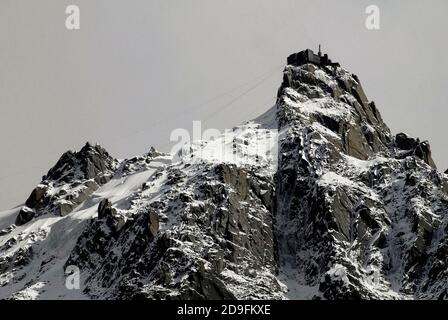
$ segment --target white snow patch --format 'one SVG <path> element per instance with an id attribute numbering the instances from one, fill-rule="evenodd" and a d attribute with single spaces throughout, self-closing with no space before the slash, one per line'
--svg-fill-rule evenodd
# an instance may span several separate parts
<path id="1" fill-rule="evenodd" d="M 266 171 L 270 174 L 275 173 L 277 169 L 278 149 L 278 133 L 277 129 L 270 129 L 264 128 L 259 124 L 251 122 L 242 126 L 226 131 L 214 139 L 206 141 L 201 140 L 185 145 L 182 149 L 182 162 L 191 164 L 203 162 L 212 163 L 228 163 L 237 165 L 242 167 L 247 166 L 256 166 Z"/>

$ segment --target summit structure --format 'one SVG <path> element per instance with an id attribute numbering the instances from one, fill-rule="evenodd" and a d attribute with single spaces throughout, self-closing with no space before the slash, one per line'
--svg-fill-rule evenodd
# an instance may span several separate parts
<path id="1" fill-rule="evenodd" d="M 336 62 L 332 62 L 329 58 L 327 54 L 322 55 L 319 44 L 319 51 L 316 55 L 311 49 L 307 49 L 291 55 L 287 58 L 287 63 L 290 65 L 299 66 L 305 64 L 310 63 L 314 64 L 318 66 L 340 66 L 340 64 Z"/>

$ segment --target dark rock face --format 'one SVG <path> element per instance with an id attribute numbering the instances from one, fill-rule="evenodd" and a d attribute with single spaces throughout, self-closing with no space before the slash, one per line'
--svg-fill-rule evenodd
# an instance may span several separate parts
<path id="1" fill-rule="evenodd" d="M 98 219 L 101 219 L 109 217 L 114 217 L 112 216 L 116 215 L 116 210 L 112 208 L 112 204 L 109 200 L 105 199 L 99 203 L 98 210 Z"/>
<path id="2" fill-rule="evenodd" d="M 436 168 L 435 164 L 431 156 L 430 144 L 426 141 L 421 142 L 417 139 L 412 138 L 403 133 L 400 133 L 395 136 L 395 145 L 398 150 L 398 157 L 403 158 L 407 156 L 415 156 L 419 158 L 432 167 Z"/>
<path id="3" fill-rule="evenodd" d="M 417 146 L 418 142 L 416 139 L 409 137 L 404 133 L 398 133 L 395 137 L 395 143 L 397 148 L 401 150 L 413 150 Z"/>
<path id="4" fill-rule="evenodd" d="M 146 228 L 150 239 L 154 239 L 156 236 L 160 226 L 159 223 L 159 218 L 156 212 L 151 210 L 149 211 Z"/>
<path id="5" fill-rule="evenodd" d="M 99 145 L 93 146 L 88 142 L 79 152 L 68 151 L 61 157 L 54 167 L 50 169 L 46 176 L 43 177 L 43 180 L 48 180 L 66 182 L 73 182 L 74 179 L 80 178 L 88 180 L 94 179 L 96 183 L 100 185 L 105 183 L 110 180 L 111 172 L 113 172 L 116 166 L 116 161 L 108 153 L 108 152 Z M 72 170 L 75 168 L 79 170 Z"/>
<path id="6" fill-rule="evenodd" d="M 26 203 L 25 203 L 27 207 L 32 208 L 36 207 L 38 204 L 42 202 L 47 190 L 46 186 L 40 185 L 34 189 L 29 197 L 26 201 Z"/>
<path id="7" fill-rule="evenodd" d="M 24 224 L 32 220 L 36 214 L 34 210 L 29 208 L 30 207 L 24 206 L 20 211 L 16 219 L 15 224 L 19 226 Z"/>

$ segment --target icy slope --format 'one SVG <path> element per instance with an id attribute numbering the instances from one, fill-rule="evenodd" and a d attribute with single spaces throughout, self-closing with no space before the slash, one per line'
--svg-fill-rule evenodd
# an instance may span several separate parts
<path id="1" fill-rule="evenodd" d="M 131 196 L 141 188 L 142 184 L 159 171 L 170 160 L 169 156 L 162 155 L 151 159 L 150 163 L 135 172 L 127 175 L 122 172 L 128 163 L 126 160 L 122 162 L 117 175 L 95 192 L 71 213 L 62 217 L 51 212 L 46 213 L 21 226 L 16 227 L 0 239 L 0 264 L 2 273 L 0 277 L 0 298 L 41 299 L 74 299 L 84 298 L 81 290 L 67 290 L 65 286 L 66 279 L 64 273 L 64 265 L 75 245 L 77 239 L 84 229 L 87 222 L 97 216 L 98 203 L 106 196 L 110 196 L 111 201 L 118 206 L 125 206 Z M 3 217 L 7 217 L 10 224 L 14 221 L 9 212 L 0 214 L 3 227 Z M 72 190 L 65 188 L 69 194 Z M 17 214 L 18 210 L 13 211 Z"/>
<path id="2" fill-rule="evenodd" d="M 240 282 L 247 282 L 250 287 L 258 271 L 249 268 L 254 263 L 267 274 L 256 281 L 269 287 L 276 282 L 273 252 L 272 220 L 269 210 L 264 207 L 262 201 L 270 205 L 269 197 L 272 192 L 271 178 L 275 171 L 277 139 L 277 131 L 262 124 L 251 122 L 226 132 L 212 141 L 196 141 L 185 149 L 180 160 L 151 150 L 149 154 L 127 160 L 117 161 L 107 156 L 104 161 L 115 164 L 114 172 L 109 181 L 92 193 L 70 213 L 62 215 L 58 210 L 39 210 L 30 221 L 5 231 L 6 235 L 0 237 L 0 298 L 31 299 L 128 298 L 140 295 L 151 297 L 207 297 L 212 294 L 218 297 L 265 297 L 264 290 L 242 290 Z M 64 155 L 55 167 L 64 169 L 55 180 L 46 178 L 39 186 L 49 186 L 40 198 L 52 199 L 44 202 L 46 207 L 53 208 L 53 203 L 61 203 L 60 197 L 72 199 L 77 197 L 79 186 L 96 179 L 82 174 L 78 162 L 71 161 L 67 166 Z M 81 268 L 82 290 L 66 290 L 64 271 L 69 264 Z M 109 200 L 113 215 L 99 220 L 99 203 L 105 199 Z M 195 287 L 201 285 L 188 277 L 198 277 L 200 271 L 204 272 L 204 282 L 218 288 L 203 292 Z M 0 213 L 3 230 L 11 225 L 19 210 Z M 261 261 L 250 261 L 251 256 L 246 256 L 243 241 L 247 247 L 255 242 L 261 246 L 253 255 L 260 256 Z M 234 265 L 212 260 L 226 255 Z M 275 122 L 275 109 L 265 115 L 271 123 Z M 62 184 L 59 176 L 67 177 L 66 172 L 77 172 Z M 240 274 L 240 259 L 244 261 L 247 276 Z M 205 274 L 216 269 L 220 271 L 219 279 Z M 85 149 L 102 150 L 97 146 L 86 145 Z M 227 213 L 235 208 L 239 213 L 231 217 Z M 268 234 L 271 241 L 265 244 L 264 234 Z M 263 246 L 268 246 L 269 254 L 263 252 Z M 106 167 L 99 162 L 98 167 Z M 61 195 L 57 190 L 65 190 Z M 225 160 L 220 162 L 218 156 Z"/>

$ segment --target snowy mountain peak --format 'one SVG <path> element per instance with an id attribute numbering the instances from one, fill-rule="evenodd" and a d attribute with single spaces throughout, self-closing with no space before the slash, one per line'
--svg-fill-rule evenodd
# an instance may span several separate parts
<path id="1" fill-rule="evenodd" d="M 345 70 L 325 56 L 306 51 L 288 57 L 275 107 L 259 117 L 210 139 L 203 139 L 184 146 L 178 154 L 164 154 L 152 148 L 147 154 L 117 161 L 101 147 L 88 144 L 78 152 L 66 152 L 32 192 L 23 208 L 0 213 L 0 298 L 31 299 L 97 298 L 102 299 L 264 299 L 354 299 L 432 299 L 448 297 L 448 278 L 445 271 L 448 261 L 448 175 L 438 172 L 432 159 L 429 144 L 401 133 L 394 136 L 384 122 L 374 102 L 368 100 L 357 76 Z M 72 267 L 80 269 L 81 285 L 80 290 L 70 290 L 65 285 L 65 271 Z"/>
<path id="2" fill-rule="evenodd" d="M 118 161 L 110 156 L 105 149 L 98 145 L 93 146 L 89 142 L 78 152 L 66 151 L 57 162 L 48 172 L 43 178 L 41 183 L 34 189 L 26 201 L 24 206 L 18 215 L 16 221 L 16 225 L 21 225 L 26 223 L 35 217 L 45 214 L 52 213 L 58 215 L 65 215 L 73 211 L 74 208 L 83 202 L 96 190 L 102 185 L 111 179 L 118 165 Z"/>
<path id="3" fill-rule="evenodd" d="M 276 177 L 276 227 L 279 231 L 279 256 L 284 258 L 279 264 L 286 266 L 288 282 L 299 283 L 313 292 L 316 297 L 331 299 L 352 298 L 436 298 L 445 296 L 447 278 L 434 270 L 433 264 L 446 264 L 435 251 L 446 250 L 447 178 L 435 170 L 428 143 L 400 134 L 393 137 L 373 102 L 369 102 L 357 77 L 336 65 L 318 65 L 314 63 L 286 66 L 277 102 L 280 127 L 288 131 L 280 146 L 279 167 Z M 429 279 L 428 272 L 435 277 Z"/>
<path id="4" fill-rule="evenodd" d="M 108 175 L 115 170 L 117 163 L 115 159 L 111 157 L 105 149 L 98 145 L 92 146 L 88 141 L 83 148 L 78 152 L 68 151 L 62 155 L 54 167 L 50 169 L 48 173 L 43 178 L 43 180 L 50 180 L 54 182 L 73 182 L 82 179 L 94 179 L 99 183 L 103 183 L 108 179 Z"/>

